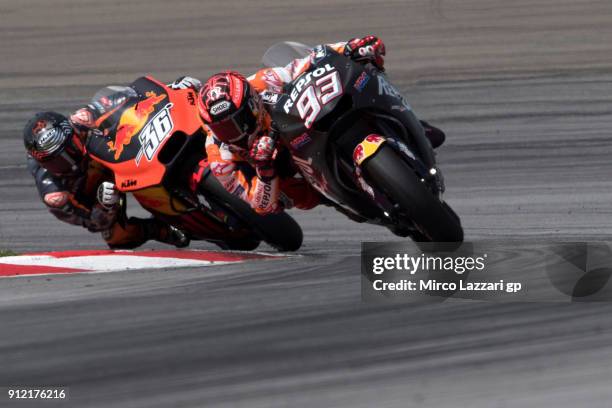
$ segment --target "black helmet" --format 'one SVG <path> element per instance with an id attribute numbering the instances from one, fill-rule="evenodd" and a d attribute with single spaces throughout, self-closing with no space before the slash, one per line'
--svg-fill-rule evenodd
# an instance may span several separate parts
<path id="1" fill-rule="evenodd" d="M 67 117 L 55 112 L 39 112 L 27 123 L 24 129 L 24 142 L 27 152 L 39 162 L 41 166 L 56 175 L 61 176 L 74 175 L 80 171 L 82 166 L 83 160 L 82 146 L 74 130 Z"/>

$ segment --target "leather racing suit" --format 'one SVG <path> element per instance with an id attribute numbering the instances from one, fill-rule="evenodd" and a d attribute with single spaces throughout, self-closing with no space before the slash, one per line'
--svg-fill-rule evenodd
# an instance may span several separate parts
<path id="1" fill-rule="evenodd" d="M 60 220 L 70 224 L 82 226 L 92 232 L 101 232 L 103 238 L 111 249 L 134 249 L 151 239 L 181 247 L 188 245 L 189 239 L 179 230 L 153 218 L 144 219 L 126 216 L 125 199 L 110 207 L 104 206 L 98 200 L 98 188 L 104 182 L 113 182 L 113 176 L 111 172 L 95 161 L 86 157 L 82 172 L 73 176 L 56 176 L 41 166 L 32 156 L 27 156 L 27 167 L 34 178 L 39 195 L 51 213 Z M 107 87 L 98 92 L 91 103 L 70 115 L 69 120 L 83 145 L 89 133 L 97 130 L 97 124 L 110 114 L 126 100 L 135 91 L 128 87 Z M 179 83 L 184 78 L 180 78 L 171 85 Z"/>

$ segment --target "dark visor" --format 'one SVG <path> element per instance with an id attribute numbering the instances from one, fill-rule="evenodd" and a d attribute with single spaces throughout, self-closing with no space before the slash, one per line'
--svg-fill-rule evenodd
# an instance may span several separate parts
<path id="1" fill-rule="evenodd" d="M 226 143 L 234 143 L 251 134 L 257 129 L 257 119 L 246 102 L 238 111 L 219 121 L 208 125 L 218 139 Z"/>
<path id="2" fill-rule="evenodd" d="M 82 159 L 82 155 L 71 149 L 65 149 L 59 154 L 55 156 L 47 158 L 47 159 L 40 162 L 41 166 L 53 174 L 59 176 L 76 174 L 79 171 Z"/>

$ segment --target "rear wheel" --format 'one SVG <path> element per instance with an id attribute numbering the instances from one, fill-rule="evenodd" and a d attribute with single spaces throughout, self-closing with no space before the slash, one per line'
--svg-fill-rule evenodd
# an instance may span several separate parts
<path id="1" fill-rule="evenodd" d="M 463 231 L 459 218 L 450 207 L 436 198 L 419 179 L 415 172 L 399 155 L 393 148 L 384 144 L 375 155 L 362 165 L 364 176 L 368 182 L 383 193 L 405 213 L 414 223 L 421 233 L 421 237 L 415 237 L 415 241 L 448 242 L 463 242 Z"/>
<path id="2" fill-rule="evenodd" d="M 280 251 L 296 251 L 301 247 L 303 240 L 303 234 L 300 226 L 288 213 L 283 212 L 264 216 L 255 214 L 253 221 L 254 228 L 259 231 L 267 243 Z"/>
<path id="3" fill-rule="evenodd" d="M 272 214 L 263 216 L 256 213 L 247 202 L 229 193 L 210 172 L 203 177 L 200 185 L 201 191 L 208 200 L 222 207 L 229 213 L 234 215 L 249 228 L 251 228 L 256 236 L 262 239 L 270 245 L 280 251 L 296 251 L 301 247 L 303 239 L 303 234 L 300 226 L 290 215 L 284 212 L 277 214 Z"/>

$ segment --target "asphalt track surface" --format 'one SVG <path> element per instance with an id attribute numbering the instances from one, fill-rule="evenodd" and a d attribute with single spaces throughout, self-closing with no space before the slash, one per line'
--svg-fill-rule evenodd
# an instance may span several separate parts
<path id="1" fill-rule="evenodd" d="M 147 71 L 168 82 L 186 72 L 201 78 L 227 67 L 252 72 L 268 44 L 288 39 L 314 44 L 371 32 L 381 35 L 388 47 L 387 67 L 393 81 L 402 87 L 418 115 L 447 130 L 449 140 L 438 152 L 448 185 L 447 199 L 462 217 L 468 240 L 606 240 L 612 231 L 611 129 L 612 119 L 612 2 L 584 0 L 534 0 L 394 1 L 359 3 L 348 1 L 275 2 L 267 1 L 182 2 L 16 1 L 3 0 L 0 9 L 0 248 L 27 251 L 102 247 L 99 237 L 55 221 L 44 209 L 25 170 L 20 131 L 29 114 L 44 108 L 68 112 L 87 100 L 97 88 L 110 83 L 126 83 Z M 306 234 L 300 258 L 227 267 L 213 272 L 207 269 L 8 279 L 0 280 L 0 385 L 69 385 L 73 407 L 609 407 L 612 396 L 612 307 L 608 304 L 493 304 L 473 302 L 415 306 L 363 304 L 360 299 L 359 259 L 360 241 L 397 239 L 380 228 L 356 224 L 327 208 L 295 214 Z M 0 396 L 0 406 L 26 406 L 9 402 Z"/>

